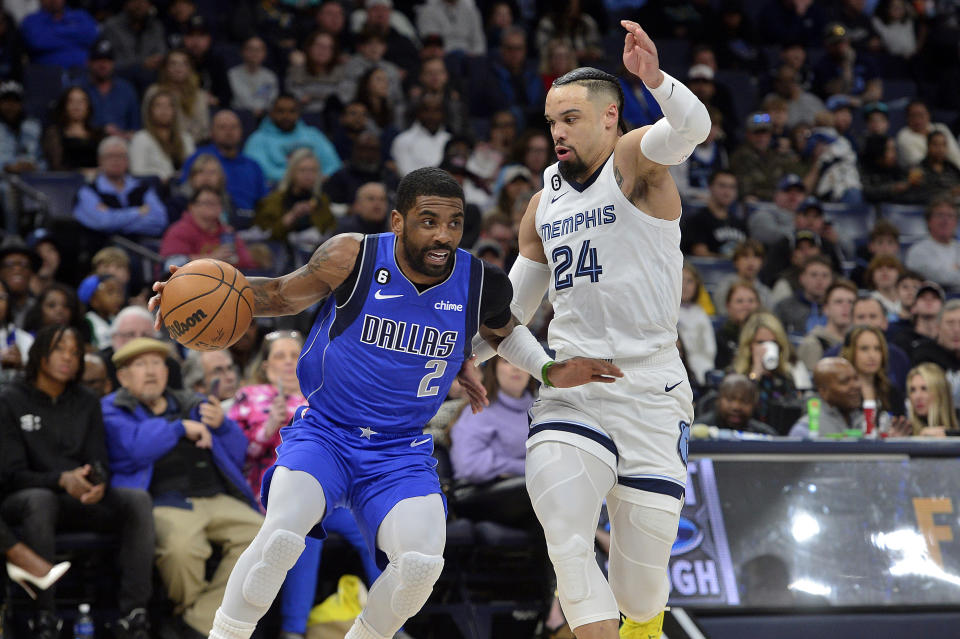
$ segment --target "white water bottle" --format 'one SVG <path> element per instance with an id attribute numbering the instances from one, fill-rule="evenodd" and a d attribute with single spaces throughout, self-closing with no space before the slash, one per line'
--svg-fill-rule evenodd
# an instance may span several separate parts
<path id="1" fill-rule="evenodd" d="M 90 604 L 84 603 L 79 605 L 79 615 L 76 620 L 73 627 L 73 639 L 94 639 L 94 622 L 90 614 Z"/>

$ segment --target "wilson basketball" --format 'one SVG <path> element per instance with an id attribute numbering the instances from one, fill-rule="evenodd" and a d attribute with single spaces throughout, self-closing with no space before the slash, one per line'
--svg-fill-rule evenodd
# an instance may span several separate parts
<path id="1" fill-rule="evenodd" d="M 211 351 L 225 349 L 238 340 L 246 331 L 252 319 L 254 304 L 253 292 L 245 276 L 229 263 L 212 259 L 198 259 L 190 262 L 176 270 L 163 287 L 160 302 L 160 306 L 163 322 L 172 338 L 186 347 L 200 351 Z"/>

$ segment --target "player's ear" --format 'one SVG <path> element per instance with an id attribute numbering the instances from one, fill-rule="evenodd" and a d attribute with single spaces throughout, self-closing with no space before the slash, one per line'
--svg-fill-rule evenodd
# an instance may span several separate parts
<path id="1" fill-rule="evenodd" d="M 394 209 L 391 213 L 391 231 L 398 235 L 402 233 L 404 226 L 405 219 L 403 214 L 398 211 L 399 210 Z"/>
<path id="2" fill-rule="evenodd" d="M 620 121 L 619 115 L 619 111 L 616 104 L 610 103 L 607 107 L 604 113 L 604 122 L 605 128 L 611 128 L 618 129 Z"/>

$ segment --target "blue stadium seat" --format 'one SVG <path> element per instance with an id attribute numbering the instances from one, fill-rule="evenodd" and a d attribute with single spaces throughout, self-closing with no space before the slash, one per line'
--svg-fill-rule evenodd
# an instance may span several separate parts
<path id="1" fill-rule="evenodd" d="M 61 93 L 68 78 L 66 71 L 58 66 L 35 64 L 29 64 L 24 71 L 24 108 L 27 115 L 45 122 L 50 109 Z"/>
<path id="2" fill-rule="evenodd" d="M 24 183 L 42 193 L 46 198 L 47 209 L 44 213 L 47 219 L 67 219 L 71 218 L 77 192 L 85 183 L 83 175 L 76 172 L 36 172 L 34 173 L 25 173 L 20 176 Z M 44 203 L 38 202 L 33 202 L 34 208 L 43 208 Z"/>
<path id="3" fill-rule="evenodd" d="M 734 267 L 732 261 L 722 258 L 698 257 L 688 257 L 687 261 L 697 269 L 700 274 L 706 288 L 717 305 L 716 294 L 717 288 L 722 280 L 736 272 Z"/>
<path id="4" fill-rule="evenodd" d="M 914 241 L 925 236 L 927 232 L 926 223 L 924 219 L 925 208 L 921 205 L 904 205 L 888 203 L 882 203 L 880 207 L 881 216 L 889 221 L 901 231 L 901 241 L 909 238 Z"/>
<path id="5" fill-rule="evenodd" d="M 875 216 L 873 207 L 867 204 L 854 205 L 841 203 L 823 203 L 825 215 L 831 222 L 836 229 L 841 239 L 850 244 L 855 244 L 858 240 L 867 236 L 875 221 Z"/>
<path id="6" fill-rule="evenodd" d="M 905 79 L 897 79 L 885 78 L 883 81 L 883 101 L 888 102 L 895 100 L 904 98 L 911 99 L 918 95 L 918 89 L 917 85 L 914 81 Z"/>
<path id="7" fill-rule="evenodd" d="M 736 126 L 740 127 L 748 114 L 755 109 L 759 99 L 757 78 L 753 75 L 743 70 L 718 70 L 715 75 L 715 81 L 727 87 L 730 92 L 736 114 Z"/>

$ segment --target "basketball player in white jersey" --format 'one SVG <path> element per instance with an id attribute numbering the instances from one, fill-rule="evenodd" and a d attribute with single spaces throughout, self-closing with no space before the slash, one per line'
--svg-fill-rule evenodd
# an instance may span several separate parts
<path id="1" fill-rule="evenodd" d="M 683 162 L 712 126 L 706 108 L 684 85 L 660 70 L 655 45 L 636 22 L 622 21 L 627 31 L 623 59 L 626 68 L 644 81 L 666 116 L 653 125 L 622 134 L 620 115 L 624 98 L 616 77 L 596 69 L 578 68 L 555 81 L 546 98 L 545 113 L 560 162 L 544 170 L 544 189 L 532 197 L 519 232 L 520 254 L 509 275 L 514 287 L 513 314 L 522 322 L 529 321 L 547 291 L 556 313 L 549 327 L 549 342 L 559 361 L 578 356 L 610 358 L 626 375 L 614 383 L 563 389 L 551 387 L 548 372 L 552 362 L 542 353 L 515 352 L 521 340 L 505 340 L 497 346 L 500 353 L 545 381 L 533 409 L 526 464 L 527 489 L 545 534 L 565 616 L 578 639 L 616 639 L 621 611 L 626 618 L 619 637 L 659 639 L 668 592 L 667 564 L 676 534 L 686 479 L 687 438 L 693 415 L 691 390 L 676 347 L 682 261 L 679 224 L 682 200 L 666 167 Z M 611 520 L 609 583 L 605 581 L 594 557 L 593 537 L 604 498 Z M 476 343 L 478 354 L 486 355 L 484 346 Z"/>

